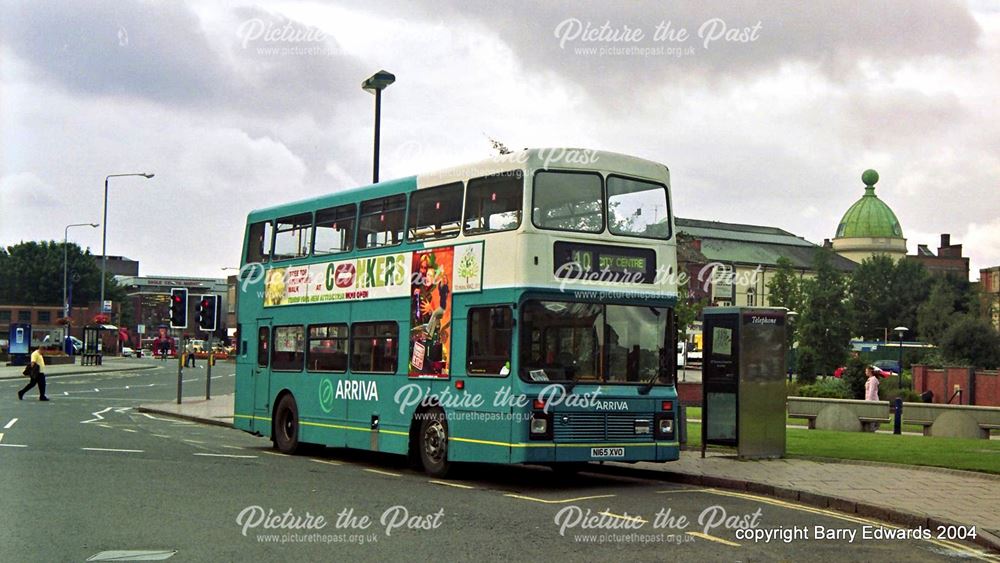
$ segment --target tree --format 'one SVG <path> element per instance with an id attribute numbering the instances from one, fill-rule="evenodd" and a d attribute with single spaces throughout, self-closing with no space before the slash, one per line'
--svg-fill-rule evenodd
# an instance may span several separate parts
<path id="1" fill-rule="evenodd" d="M 917 308 L 927 299 L 927 270 L 918 262 L 905 259 L 895 262 L 886 255 L 876 255 L 863 261 L 852 274 L 849 285 L 851 324 L 853 334 L 868 340 L 877 340 L 885 338 L 886 330 L 899 325 L 916 328 Z"/>
<path id="2" fill-rule="evenodd" d="M 905 258 L 896 263 L 892 285 L 892 290 L 896 300 L 896 307 L 895 311 L 897 322 L 885 326 L 891 330 L 895 326 L 905 326 L 915 330 L 916 334 L 919 334 L 917 315 L 919 306 L 927 300 L 931 285 L 928 272 L 923 265 L 915 260 Z M 911 337 L 915 334 L 911 333 Z"/>
<path id="3" fill-rule="evenodd" d="M 815 254 L 815 278 L 803 281 L 803 310 L 798 327 L 801 361 L 807 366 L 811 365 L 810 374 L 803 366 L 798 377 L 802 382 L 811 382 L 817 373 L 829 374 L 846 361 L 850 338 L 850 329 L 847 312 L 846 299 L 846 286 L 843 275 L 834 269 L 831 263 L 831 251 L 822 248 Z"/>
<path id="4" fill-rule="evenodd" d="M 772 306 L 784 307 L 792 311 L 800 312 L 802 305 L 802 283 L 799 276 L 792 267 L 791 261 L 785 257 L 780 257 L 777 261 L 777 270 L 767 285 L 769 296 L 769 301 Z"/>
<path id="5" fill-rule="evenodd" d="M 922 339 L 937 345 L 941 345 L 941 339 L 951 326 L 962 319 L 963 315 L 958 312 L 958 303 L 961 298 L 953 284 L 941 278 L 933 287 L 927 300 L 918 308 L 917 325 Z"/>
<path id="6" fill-rule="evenodd" d="M 687 328 L 693 324 L 699 317 L 703 308 L 708 305 L 708 299 L 704 298 L 700 299 L 696 299 L 690 296 L 688 286 L 678 286 L 678 299 L 676 308 L 677 322 L 678 341 L 686 341 L 687 337 Z"/>
<path id="7" fill-rule="evenodd" d="M 963 316 L 949 328 L 942 337 L 940 345 L 943 355 L 947 360 L 979 368 L 994 369 L 1000 367 L 1000 334 L 993 327 L 989 321 L 969 316 Z"/>
<path id="8" fill-rule="evenodd" d="M 8 247 L 5 252 L 0 252 L 0 303 L 31 305 L 61 305 L 63 292 L 63 245 L 54 241 L 30 241 Z M 99 300 L 101 275 L 99 263 L 89 251 L 83 251 L 75 244 L 71 243 L 66 246 L 67 270 L 80 278 L 73 285 L 73 302 L 80 304 L 93 302 Z M 106 277 L 106 298 L 122 302 L 125 297 L 124 289 L 119 286 L 110 274 Z"/>
<path id="9" fill-rule="evenodd" d="M 802 313 L 802 281 L 793 269 L 791 261 L 785 257 L 780 257 L 777 261 L 777 270 L 767 285 L 769 302 L 772 306 L 783 307 L 798 314 Z M 792 350 L 796 341 L 797 321 L 789 317 L 786 326 L 786 345 L 788 350 Z M 795 369 L 797 364 L 795 354 L 789 360 L 791 369 Z"/>
<path id="10" fill-rule="evenodd" d="M 854 271 L 849 283 L 849 306 L 853 333 L 867 340 L 876 340 L 884 337 L 886 327 L 890 328 L 896 326 L 895 298 L 892 291 L 895 266 L 893 260 L 885 255 L 876 255 L 864 260 Z"/>

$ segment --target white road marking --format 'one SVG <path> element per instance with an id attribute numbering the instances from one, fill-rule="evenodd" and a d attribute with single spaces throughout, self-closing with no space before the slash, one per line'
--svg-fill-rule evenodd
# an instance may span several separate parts
<path id="1" fill-rule="evenodd" d="M 311 459 L 311 461 L 324 464 L 338 466 L 342 465 L 342 463 L 338 462 L 325 460 L 315 459 Z"/>
<path id="2" fill-rule="evenodd" d="M 225 454 L 203 453 L 194 453 L 193 455 L 197 456 L 214 457 L 234 458 L 241 459 L 247 459 L 258 458 L 254 455 L 247 455 Z"/>
<path id="3" fill-rule="evenodd" d="M 200 444 L 204 444 L 207 442 L 197 440 L 187 439 L 183 439 L 183 441 L 191 443 Z"/>
<path id="4" fill-rule="evenodd" d="M 107 407 L 105 409 L 91 413 L 95 418 L 89 419 L 91 420 L 81 421 L 81 424 L 86 424 L 91 422 L 95 422 L 99 421 L 104 420 L 102 414 L 112 410 L 113 407 Z"/>
<path id="5" fill-rule="evenodd" d="M 136 433 L 139 431 L 132 429 L 123 428 L 122 430 L 126 432 L 135 433 Z"/>
<path id="6" fill-rule="evenodd" d="M 131 407 L 118 407 L 120 408 L 116 408 L 115 411 L 117 413 L 123 413 L 129 410 L 131 410 Z"/>
<path id="7" fill-rule="evenodd" d="M 126 449 L 100 448 L 95 448 L 83 447 L 80 449 L 87 451 L 98 451 L 109 452 L 132 453 L 144 453 L 144 450 Z"/>
<path id="8" fill-rule="evenodd" d="M 14 426 L 14 424 L 20 419 L 16 418 L 12 418 L 4 427 L 4 429 L 9 429 Z"/>
<path id="9" fill-rule="evenodd" d="M 0 433 L 0 441 L 1 443 L 4 435 L 3 433 Z"/>
<path id="10" fill-rule="evenodd" d="M 90 557 L 85 561 L 146 561 L 165 560 L 170 558 L 178 551 L 174 550 L 114 550 L 112 551 L 102 551 Z"/>
<path id="11" fill-rule="evenodd" d="M 14 447 L 23 448 L 27 447 L 26 445 L 14 444 L 8 444 L 0 443 L 0 447 Z"/>

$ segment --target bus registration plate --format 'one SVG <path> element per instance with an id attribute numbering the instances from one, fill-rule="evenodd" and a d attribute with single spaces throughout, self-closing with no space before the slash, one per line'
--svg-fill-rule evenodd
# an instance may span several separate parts
<path id="1" fill-rule="evenodd" d="M 621 458 L 625 456 L 625 448 L 619 447 L 614 448 L 591 448 L 591 458 Z"/>

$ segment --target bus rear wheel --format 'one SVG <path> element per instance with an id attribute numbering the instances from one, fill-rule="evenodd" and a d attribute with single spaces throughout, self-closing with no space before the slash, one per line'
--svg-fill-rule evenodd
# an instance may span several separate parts
<path id="1" fill-rule="evenodd" d="M 436 410 L 425 413 L 425 418 L 421 421 L 418 438 L 418 446 L 421 462 L 426 473 L 435 477 L 446 477 L 451 467 L 448 457 L 448 429 L 445 414 L 441 410 Z"/>
<path id="2" fill-rule="evenodd" d="M 284 395 L 278 404 L 273 421 L 274 446 L 280 451 L 287 454 L 295 454 L 299 448 L 299 425 L 297 405 L 292 395 Z"/>

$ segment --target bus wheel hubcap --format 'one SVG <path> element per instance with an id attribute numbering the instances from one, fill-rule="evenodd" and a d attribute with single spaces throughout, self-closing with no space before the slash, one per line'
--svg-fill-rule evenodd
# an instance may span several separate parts
<path id="1" fill-rule="evenodd" d="M 433 422 L 427 429 L 425 433 L 425 452 L 430 459 L 434 461 L 440 461 L 444 456 L 444 450 L 446 442 L 446 434 L 442 424 L 439 422 Z"/>

